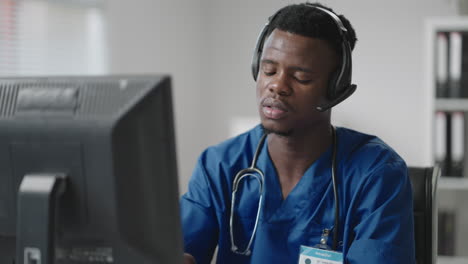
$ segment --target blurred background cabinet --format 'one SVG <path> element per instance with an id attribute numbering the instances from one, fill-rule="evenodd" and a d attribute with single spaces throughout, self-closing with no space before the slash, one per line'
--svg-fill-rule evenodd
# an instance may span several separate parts
<path id="1" fill-rule="evenodd" d="M 468 17 L 441 17 L 427 19 L 425 24 L 426 34 L 424 43 L 425 73 L 425 85 L 431 95 L 427 100 L 433 110 L 431 118 L 431 148 L 433 155 L 433 162 L 442 168 L 442 176 L 439 182 L 437 191 L 438 201 L 438 263 L 468 263 Z"/>

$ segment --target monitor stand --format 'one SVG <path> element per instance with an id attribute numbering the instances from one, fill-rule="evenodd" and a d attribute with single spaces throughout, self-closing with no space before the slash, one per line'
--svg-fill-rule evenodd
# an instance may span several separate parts
<path id="1" fill-rule="evenodd" d="M 65 192 L 66 184 L 66 176 L 63 174 L 49 174 L 29 174 L 24 177 L 19 188 L 18 194 L 17 215 L 17 239 L 16 264 L 53 264 L 55 261 L 55 248 L 54 244 L 55 236 L 55 230 L 56 212 L 61 195 Z"/>

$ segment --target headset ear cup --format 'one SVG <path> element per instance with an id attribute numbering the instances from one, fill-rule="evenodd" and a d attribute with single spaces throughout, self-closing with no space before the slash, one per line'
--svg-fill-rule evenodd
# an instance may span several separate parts
<path id="1" fill-rule="evenodd" d="M 251 65 L 252 71 L 252 75 L 254 80 L 256 81 L 258 76 L 259 70 L 259 58 L 261 54 L 260 55 L 258 49 L 256 52 L 255 50 L 252 61 L 252 67 Z"/>
<path id="2" fill-rule="evenodd" d="M 255 81 L 256 81 L 258 76 L 259 70 L 259 66 L 262 52 L 263 48 L 263 43 L 264 43 L 269 26 L 269 20 L 265 25 L 263 29 L 259 35 L 257 39 L 256 45 L 255 49 L 253 53 L 252 64 L 251 69 L 252 67 L 252 74 Z M 276 13 L 273 17 L 273 19 L 276 15 Z"/>
<path id="3" fill-rule="evenodd" d="M 352 86 L 351 81 L 352 70 L 351 51 L 348 41 L 343 37 L 342 44 L 342 59 L 340 67 L 334 72 L 330 78 L 328 90 L 327 94 L 330 101 L 333 101 L 347 92 L 347 89 Z"/>
<path id="4" fill-rule="evenodd" d="M 336 98 L 337 94 L 337 87 L 339 75 L 339 71 L 335 71 L 331 76 L 328 83 L 327 92 L 327 98 L 329 101 L 333 101 Z"/>

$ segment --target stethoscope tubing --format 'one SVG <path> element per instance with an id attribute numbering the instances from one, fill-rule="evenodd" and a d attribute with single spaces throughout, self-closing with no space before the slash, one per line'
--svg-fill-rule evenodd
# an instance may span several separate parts
<path id="1" fill-rule="evenodd" d="M 233 216 L 234 212 L 235 200 L 239 182 L 245 177 L 251 176 L 257 179 L 259 182 L 260 187 L 259 190 L 260 195 L 259 200 L 255 223 L 250 240 L 245 250 L 241 252 L 238 251 L 238 247 L 234 244 L 233 223 L 233 217 L 230 218 L 230 228 L 231 250 L 236 253 L 249 256 L 251 253 L 250 248 L 254 238 L 258 224 L 260 215 L 263 197 L 263 183 L 256 175 L 247 171 L 253 171 L 259 175 L 264 179 L 263 173 L 259 170 L 255 168 L 249 168 L 241 171 L 243 175 L 239 177 L 237 183 L 236 181 L 235 186 L 232 193 L 231 210 L 231 216 Z"/>
<path id="2" fill-rule="evenodd" d="M 258 157 L 267 135 L 268 134 L 264 133 L 261 138 L 257 147 L 250 167 L 242 170 L 237 173 L 234 179 L 233 184 L 233 188 L 231 202 L 230 219 L 229 223 L 230 227 L 231 251 L 238 254 L 250 256 L 251 252 L 250 248 L 254 238 L 258 224 L 260 215 L 263 198 L 263 192 L 264 178 L 265 178 L 263 173 L 260 169 L 256 168 L 256 164 Z M 240 182 L 243 178 L 251 176 L 258 180 L 260 188 L 259 189 L 260 196 L 254 228 L 248 244 L 245 250 L 240 252 L 234 242 L 233 221 L 234 210 L 236 195 Z M 260 178 L 257 176 L 260 175 Z"/>
<path id="3" fill-rule="evenodd" d="M 334 221 L 333 236 L 333 240 L 332 249 L 336 251 L 338 244 L 338 240 L 339 220 L 339 212 L 340 208 L 339 207 L 338 186 L 338 182 L 336 173 L 337 169 L 336 159 L 337 151 L 338 140 L 336 134 L 336 130 L 332 125 L 333 143 L 332 165 L 332 181 L 334 196 L 335 210 Z"/>
<path id="4" fill-rule="evenodd" d="M 268 134 L 264 133 L 260 139 L 258 144 L 250 167 L 239 171 L 234 178 L 233 183 L 233 187 L 231 201 L 230 219 L 229 222 L 230 229 L 231 251 L 238 254 L 249 256 L 251 252 L 250 248 L 256 233 L 260 215 L 264 189 L 264 181 L 265 177 L 262 171 L 256 167 L 256 163 L 266 138 Z M 260 186 L 259 189 L 260 196 L 254 228 L 248 244 L 244 251 L 239 251 L 234 242 L 233 221 L 234 209 L 236 198 L 236 194 L 238 190 L 239 184 L 244 177 L 253 177 L 258 180 Z M 335 209 L 333 235 L 333 245 L 332 250 L 336 250 L 338 245 L 339 212 L 338 185 L 336 172 L 337 168 L 336 159 L 338 141 L 336 134 L 336 129 L 332 126 L 333 145 L 332 162 L 332 180 L 334 196 L 334 205 Z"/>

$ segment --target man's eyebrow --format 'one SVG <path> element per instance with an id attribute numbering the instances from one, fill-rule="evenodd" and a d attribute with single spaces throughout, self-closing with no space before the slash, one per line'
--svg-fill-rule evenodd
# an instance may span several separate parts
<path id="1" fill-rule="evenodd" d="M 277 65 L 278 63 L 272 60 L 268 59 L 262 59 L 261 62 L 263 64 L 272 64 Z"/>
<path id="2" fill-rule="evenodd" d="M 293 66 L 289 67 L 290 70 L 299 71 L 307 73 L 315 73 L 312 69 L 296 66 Z M 261 64 L 268 64 L 277 65 L 278 63 L 278 62 L 268 59 L 263 59 L 262 61 L 261 59 Z"/>
<path id="3" fill-rule="evenodd" d="M 314 73 L 314 71 L 310 69 L 296 66 L 293 66 L 289 68 L 291 69 L 291 70 L 304 72 L 309 73 Z"/>

